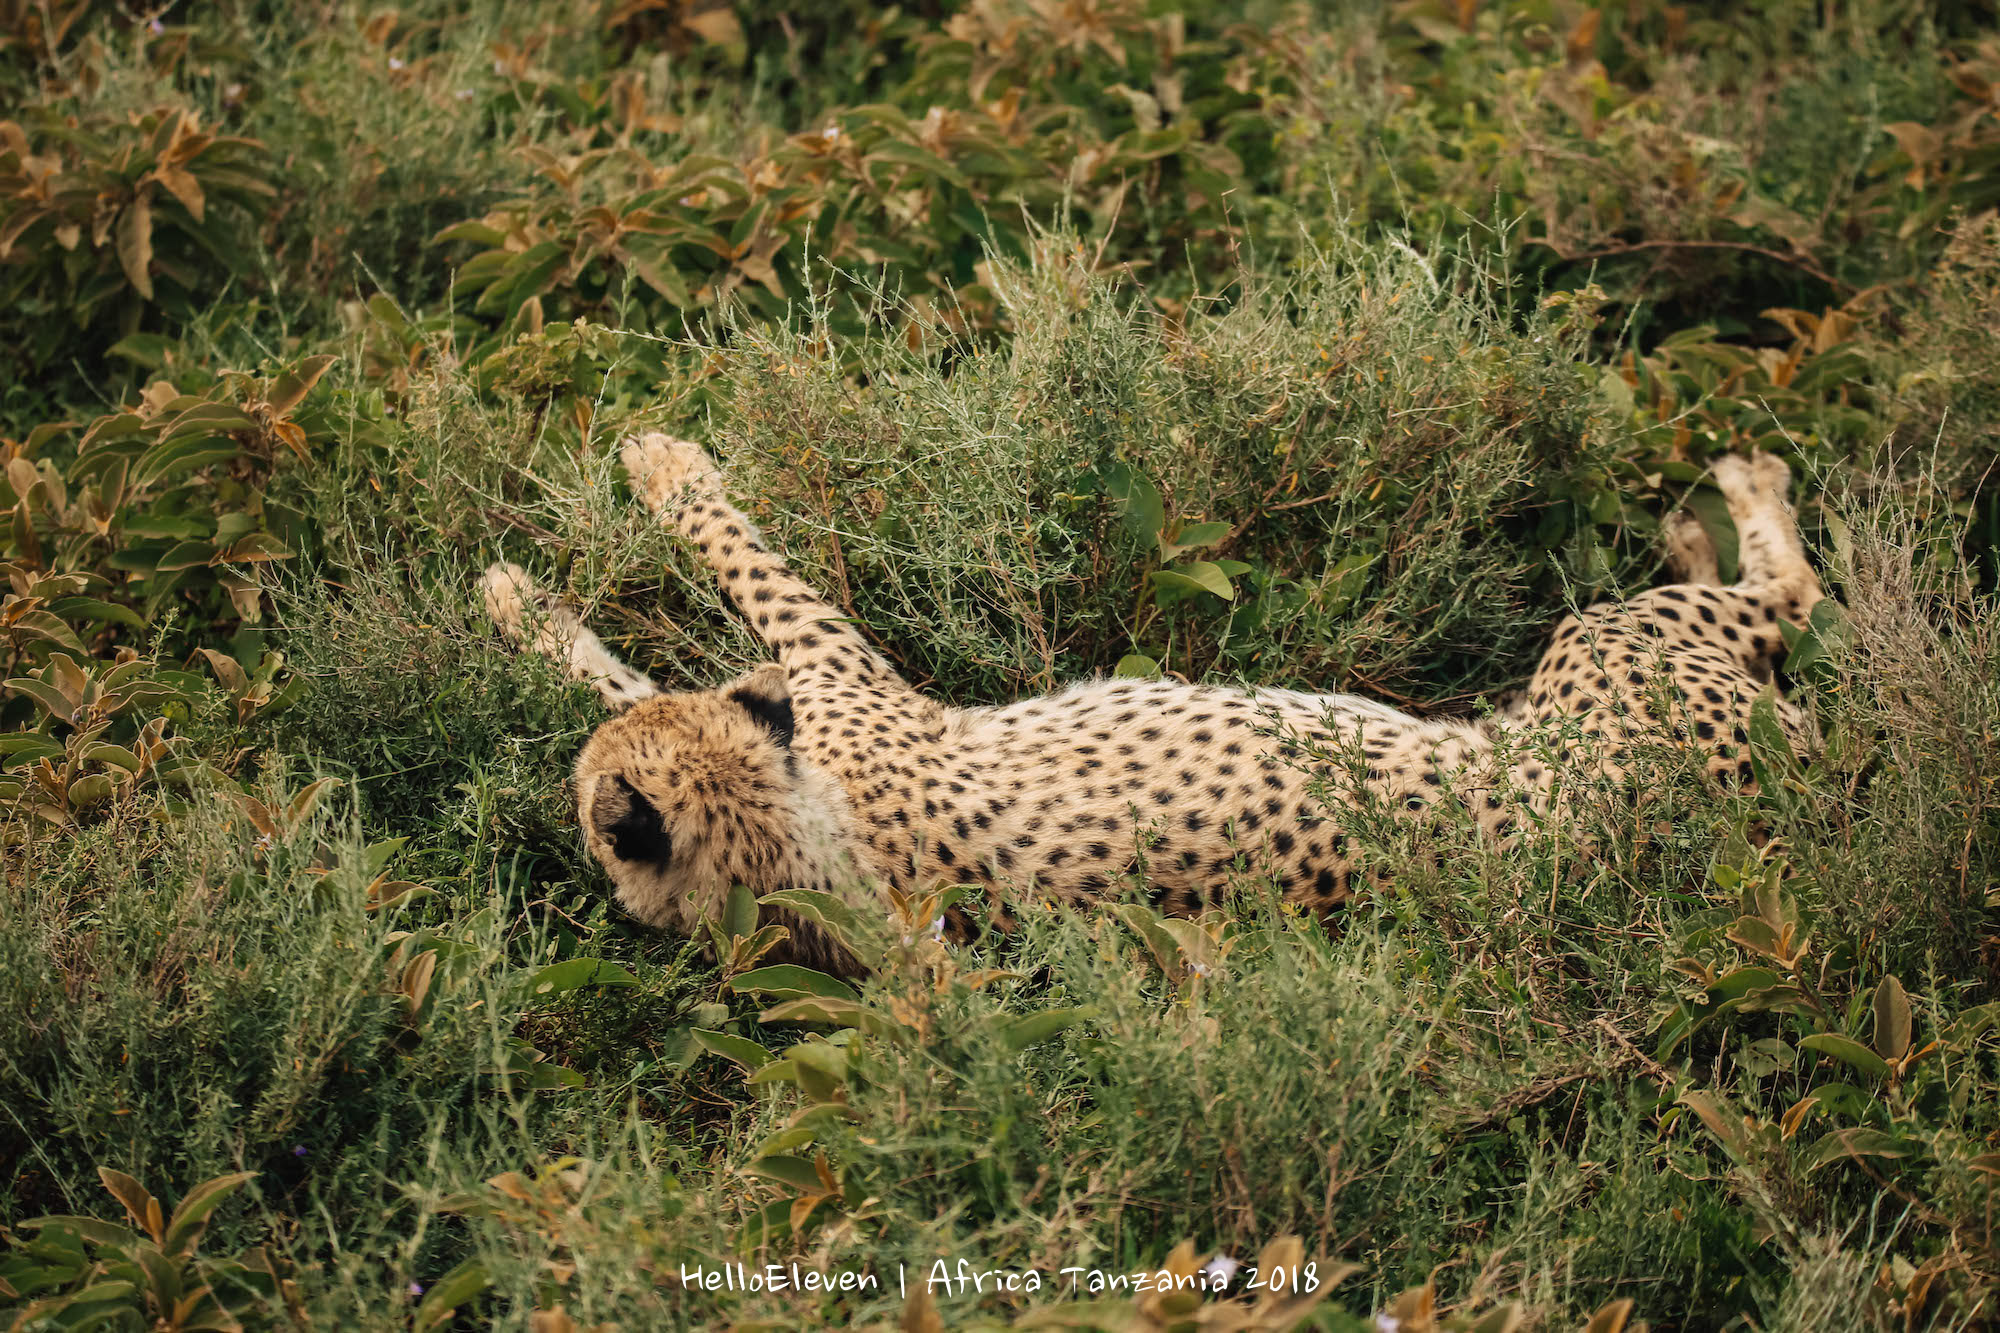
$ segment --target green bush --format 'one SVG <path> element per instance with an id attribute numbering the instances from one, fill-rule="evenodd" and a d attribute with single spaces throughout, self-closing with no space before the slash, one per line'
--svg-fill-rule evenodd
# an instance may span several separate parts
<path id="1" fill-rule="evenodd" d="M 262 143 L 208 132 L 187 109 L 165 107 L 129 118 L 98 116 L 81 121 L 45 114 L 0 124 L 0 297 L 8 306 L 10 375 L 34 375 L 90 342 L 98 345 L 141 331 L 148 306 L 159 305 L 169 319 L 183 319 L 246 270 L 254 233 L 278 190 Z"/>
<path id="2" fill-rule="evenodd" d="M 189 1322 L 419 1327 L 955 1326 L 1441 1328 L 1979 1328 L 2000 1289 L 1992 1242 L 2000 705 L 1993 40 L 1973 11 L 1767 2 L 1747 16 L 1650 4 L 1309 5 L 605 3 L 560 22 L 487 0 L 423 0 L 390 12 L 238 3 L 136 17 L 121 5 L 0 5 L 0 339 L 0 848 L 0 1312 L 21 1327 Z M 1338 921 L 1307 923 L 1244 875 L 1203 919 L 1164 919 L 1135 899 L 1080 915 L 1013 903 L 1018 928 L 947 948 L 931 927 L 948 906 L 985 916 L 947 884 L 862 915 L 794 895 L 879 967 L 861 986 L 772 964 L 746 894 L 689 941 L 624 921 L 575 835 L 567 769 L 600 706 L 485 625 L 473 576 L 507 557 L 576 602 L 614 650 L 673 689 L 717 683 L 763 657 L 692 554 L 633 502 L 613 442 L 640 425 L 703 439 L 772 541 L 914 680 L 954 703 L 993 704 L 1103 671 L 1370 692 L 1428 714 L 1476 712 L 1517 685 L 1566 609 L 1654 582 L 1659 520 L 1689 509 L 1733 565 L 1734 536 L 1705 464 L 1756 447 L 1794 464 L 1804 531 L 1839 606 L 1800 625 L 1780 683 L 1810 712 L 1819 747 L 1757 736 L 1758 792 L 1714 790 L 1671 748 L 1637 757 L 1638 780 L 1498 852 L 1465 821 L 1341 817 L 1374 873 Z M 1314 1266 L 1321 1288 L 1225 1303 L 1190 1294 L 931 1287 L 932 1264 L 1197 1273 L 1215 1255 Z M 682 1265 L 790 1263 L 912 1279 L 848 1294 L 688 1290 Z"/>

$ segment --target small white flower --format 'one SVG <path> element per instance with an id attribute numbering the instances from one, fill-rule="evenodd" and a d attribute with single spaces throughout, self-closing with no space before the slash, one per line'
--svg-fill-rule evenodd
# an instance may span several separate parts
<path id="1" fill-rule="evenodd" d="M 406 63 L 402 59 L 391 56 L 388 60 L 388 68 L 392 71 L 398 71 L 402 70 L 406 67 Z"/>
<path id="2" fill-rule="evenodd" d="M 1212 971 L 1211 967 L 1203 963 L 1196 961 L 1189 964 L 1190 971 L 1196 976 L 1203 977 L 1211 975 Z"/>
<path id="3" fill-rule="evenodd" d="M 830 124 L 823 129 L 821 138 L 830 143 L 835 142 L 840 138 L 841 130 L 837 125 Z"/>
<path id="4" fill-rule="evenodd" d="M 148 31 L 153 35 L 161 35 L 164 31 L 164 25 L 160 18 L 154 17 L 147 25 Z"/>
<path id="5" fill-rule="evenodd" d="M 474 89 L 459 89 L 455 94 L 456 99 L 463 102 L 473 100 L 477 95 Z"/>
<path id="6" fill-rule="evenodd" d="M 1375 1317 L 1375 1327 L 1378 1333 L 1398 1333 L 1401 1327 L 1399 1319 L 1387 1312 L 1379 1312 Z"/>
<path id="7" fill-rule="evenodd" d="M 1202 1270 L 1214 1288 L 1227 1288 L 1240 1268 L 1240 1261 L 1228 1255 L 1216 1255 Z"/>
<path id="8" fill-rule="evenodd" d="M 935 940 L 941 940 L 944 932 L 945 917 L 941 915 L 934 920 L 931 926 L 931 937 Z"/>

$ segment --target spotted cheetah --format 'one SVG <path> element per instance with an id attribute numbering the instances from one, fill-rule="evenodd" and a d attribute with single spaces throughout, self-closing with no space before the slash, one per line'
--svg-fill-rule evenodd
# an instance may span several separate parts
<path id="1" fill-rule="evenodd" d="M 724 493 L 720 471 L 698 446 L 653 433 L 624 443 L 623 460 L 643 502 L 690 541 L 777 659 L 716 690 L 668 694 L 614 658 L 568 608 L 541 594 L 518 566 L 496 565 L 483 578 L 487 611 L 508 635 L 593 685 L 614 714 L 585 744 L 574 769 L 581 828 L 626 909 L 645 922 L 689 931 L 739 883 L 759 893 L 803 887 L 851 894 L 869 881 L 907 892 L 947 881 L 1082 905 L 1137 888 L 1168 912 L 1188 914 L 1216 901 L 1231 878 L 1260 873 L 1301 906 L 1322 914 L 1349 899 L 1363 867 L 1335 806 L 1375 802 L 1400 815 L 1461 802 L 1488 835 L 1505 842 L 1524 812 L 1547 819 L 1579 784 L 1618 779 L 1635 746 L 1663 741 L 1693 746 L 1714 778 L 1748 781 L 1748 719 L 1784 649 L 1780 621 L 1801 622 L 1821 594 L 1785 498 L 1790 474 L 1777 457 L 1720 458 L 1713 471 L 1740 534 L 1742 581 L 1719 587 L 1714 550 L 1691 519 L 1668 525 L 1668 562 L 1682 582 L 1567 616 L 1524 692 L 1496 717 L 1427 720 L 1363 697 L 1144 680 L 1097 680 L 1000 707 L 954 708 L 923 694 L 903 679 L 845 615 L 795 576 Z M 793 957 L 850 972 L 853 962 L 805 923 L 790 919 Z M 1811 743 L 1806 717 L 1779 697 L 1777 718 L 1799 744 Z"/>

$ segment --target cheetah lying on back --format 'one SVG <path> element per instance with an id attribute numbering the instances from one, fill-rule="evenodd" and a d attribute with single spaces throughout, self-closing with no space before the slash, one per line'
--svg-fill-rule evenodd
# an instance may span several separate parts
<path id="1" fill-rule="evenodd" d="M 1714 549 L 1691 520 L 1668 528 L 1669 558 L 1682 582 L 1565 618 L 1527 689 L 1502 715 L 1478 721 L 1424 720 L 1362 697 L 1106 679 L 1001 707 L 954 709 L 911 688 L 836 608 L 795 577 L 724 494 L 721 475 L 700 447 L 656 434 L 626 442 L 623 459 L 644 502 L 692 542 L 777 659 L 718 689 L 669 695 L 612 657 L 572 611 L 540 594 L 517 566 L 495 565 L 482 581 L 489 614 L 517 642 L 555 658 L 617 712 L 585 745 L 575 770 L 581 827 L 626 909 L 648 923 L 691 931 L 739 882 L 760 894 L 791 887 L 845 892 L 870 879 L 907 891 L 961 881 L 1084 904 L 1141 884 L 1165 911 L 1190 914 L 1218 897 L 1233 871 L 1268 874 L 1286 896 L 1322 913 L 1348 898 L 1361 867 L 1313 780 L 1338 775 L 1355 801 L 1380 800 L 1398 812 L 1462 801 L 1489 835 L 1507 840 L 1519 815 L 1559 812 L 1566 785 L 1618 776 L 1634 745 L 1667 740 L 1695 746 L 1712 778 L 1749 781 L 1747 721 L 1784 649 L 1779 620 L 1801 623 L 1821 594 L 1785 499 L 1790 474 L 1776 457 L 1721 458 L 1713 470 L 1740 535 L 1742 582 L 1718 587 Z M 853 963 L 810 926 L 785 916 L 798 960 L 849 971 Z M 1797 742 L 1808 742 L 1805 719 L 1780 698 L 1777 717 Z M 1557 746 L 1509 743 L 1532 726 L 1569 738 Z"/>

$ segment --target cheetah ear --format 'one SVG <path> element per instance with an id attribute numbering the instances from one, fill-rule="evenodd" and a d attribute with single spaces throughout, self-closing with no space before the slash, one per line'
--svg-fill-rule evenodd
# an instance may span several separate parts
<path id="1" fill-rule="evenodd" d="M 780 746 L 789 748 L 794 735 L 795 721 L 784 669 L 776 664 L 768 664 L 749 673 L 728 688 L 727 695 L 730 700 L 742 707 L 766 727 Z"/>
<path id="2" fill-rule="evenodd" d="M 610 843 L 613 853 L 620 861 L 654 865 L 664 868 L 671 862 L 671 840 L 658 810 L 621 775 L 614 775 L 599 783 L 592 805 L 592 822 L 597 831 Z"/>

